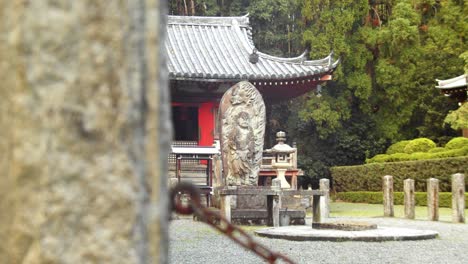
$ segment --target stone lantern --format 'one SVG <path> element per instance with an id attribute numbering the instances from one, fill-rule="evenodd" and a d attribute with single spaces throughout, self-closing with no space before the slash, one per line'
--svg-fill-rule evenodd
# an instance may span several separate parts
<path id="1" fill-rule="evenodd" d="M 277 174 L 277 178 L 281 180 L 281 188 L 287 189 L 292 187 L 290 185 L 286 180 L 285 175 L 287 170 L 294 167 L 293 160 L 291 157 L 291 154 L 296 152 L 296 148 L 293 148 L 287 144 L 285 144 L 286 136 L 286 132 L 280 131 L 276 134 L 278 143 L 272 148 L 265 151 L 268 153 L 271 153 L 275 155 L 272 161 L 272 167 L 276 170 Z"/>

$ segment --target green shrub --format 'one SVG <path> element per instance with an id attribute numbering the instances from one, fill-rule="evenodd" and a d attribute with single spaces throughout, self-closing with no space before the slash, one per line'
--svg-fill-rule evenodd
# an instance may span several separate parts
<path id="1" fill-rule="evenodd" d="M 423 152 L 416 152 L 409 155 L 409 160 L 421 160 L 430 159 L 432 158 L 431 153 Z"/>
<path id="2" fill-rule="evenodd" d="M 436 144 L 431 140 L 427 138 L 419 138 L 412 140 L 406 145 L 404 149 L 404 153 L 413 154 L 411 153 L 420 152 L 427 152 L 431 149 L 435 148 Z"/>
<path id="3" fill-rule="evenodd" d="M 387 162 L 389 160 L 390 156 L 391 155 L 383 154 L 379 154 L 373 157 L 374 158 L 368 159 L 366 161 L 366 163 L 378 163 Z"/>
<path id="4" fill-rule="evenodd" d="M 446 150 L 442 152 L 430 153 L 430 158 L 445 158 L 454 157 L 467 156 L 468 154 L 468 146 L 464 146 L 466 147 L 456 149 L 452 149 Z"/>
<path id="5" fill-rule="evenodd" d="M 447 150 L 446 148 L 441 147 L 437 147 L 432 149 L 431 149 L 427 152 L 430 153 L 434 153 L 443 152 Z"/>
<path id="6" fill-rule="evenodd" d="M 410 160 L 410 155 L 406 153 L 393 153 L 395 154 L 391 154 L 387 161 L 388 162 L 392 162 L 405 161 Z"/>
<path id="7" fill-rule="evenodd" d="M 383 192 L 371 192 L 359 191 L 357 192 L 340 192 L 333 195 L 332 199 L 336 201 L 350 202 L 355 203 L 381 204 L 383 204 Z M 439 207 L 451 207 L 452 197 L 451 192 L 440 192 L 439 195 Z M 415 192 L 415 204 L 418 206 L 427 206 L 427 192 Z M 394 192 L 394 205 L 404 205 L 404 192 Z M 468 200 L 468 193 L 465 193 L 465 199 Z M 466 203 L 464 208 L 468 208 L 468 203 Z"/>
<path id="8" fill-rule="evenodd" d="M 451 140 L 447 143 L 445 148 L 435 147 L 435 143 L 429 139 L 425 138 L 420 138 L 409 141 L 403 141 L 396 143 L 389 147 L 386 154 L 379 154 L 371 158 L 366 160 L 366 164 L 377 163 L 391 162 L 412 161 L 455 157 L 466 156 L 468 155 L 468 139 L 460 137 Z M 397 152 L 402 150 L 403 147 L 404 152 Z"/>
<path id="9" fill-rule="evenodd" d="M 466 147 L 468 147 L 468 138 L 462 137 L 457 137 L 452 139 L 445 145 L 446 150 L 447 149 L 458 149 Z"/>
<path id="10" fill-rule="evenodd" d="M 462 173 L 468 176 L 468 156 L 464 156 L 451 158 L 400 162 L 374 163 L 356 166 L 346 166 L 332 167 L 330 170 L 334 189 L 339 192 L 360 191 L 364 190 L 371 191 L 380 191 L 382 187 L 382 176 L 391 174 L 394 178 L 394 191 L 403 191 L 403 180 L 408 178 L 415 179 L 415 187 L 417 191 L 426 191 L 426 180 L 429 178 L 435 178 L 439 179 L 439 185 L 441 192 L 450 191 L 451 174 Z"/>
<path id="11" fill-rule="evenodd" d="M 411 140 L 405 140 L 395 143 L 392 145 L 387 149 L 386 154 L 404 153 L 404 150 L 406 146 L 410 141 Z"/>

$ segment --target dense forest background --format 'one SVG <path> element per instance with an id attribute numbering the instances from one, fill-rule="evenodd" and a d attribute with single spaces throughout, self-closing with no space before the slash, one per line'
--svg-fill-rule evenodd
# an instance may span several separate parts
<path id="1" fill-rule="evenodd" d="M 468 29 L 468 7 L 463 0 L 258 0 L 254 1 L 240 0 L 170 0 L 170 14 L 179 15 L 222 16 L 240 16 L 249 13 L 255 44 L 259 50 L 273 55 L 296 56 L 308 49 L 310 59 L 324 58 L 331 50 L 342 60 L 334 75 L 334 79 L 323 88 L 321 94 L 311 93 L 273 107 L 268 131 L 273 134 L 279 130 L 288 132 L 288 141 L 297 143 L 299 154 L 299 165 L 312 182 L 324 177 L 329 177 L 329 166 L 362 164 L 366 159 L 384 151 L 391 144 L 400 140 L 426 137 L 441 145 L 460 133 L 451 129 L 443 120 L 449 112 L 458 108 L 457 102 L 444 97 L 435 89 L 436 79 L 447 79 L 464 74 L 468 61 L 467 35 Z M 271 146 L 274 142 L 267 142 L 265 146 Z"/>

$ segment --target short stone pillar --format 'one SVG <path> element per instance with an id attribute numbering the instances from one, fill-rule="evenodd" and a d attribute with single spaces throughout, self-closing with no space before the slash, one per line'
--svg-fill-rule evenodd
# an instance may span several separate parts
<path id="1" fill-rule="evenodd" d="M 411 219 L 415 219 L 415 181 L 412 179 L 408 179 L 404 180 L 404 208 L 405 218 Z"/>
<path id="2" fill-rule="evenodd" d="M 384 216 L 387 217 L 393 217 L 394 215 L 394 204 L 393 183 L 393 176 L 389 175 L 385 175 L 387 176 L 383 176 L 383 194 L 384 212 Z"/>
<path id="3" fill-rule="evenodd" d="M 455 223 L 464 223 L 465 221 L 465 179 L 464 174 L 458 173 L 453 175 L 452 176 L 452 221 Z"/>
<path id="4" fill-rule="evenodd" d="M 329 194 L 330 186 L 329 179 L 320 179 L 320 190 L 326 192 L 326 194 L 321 197 L 320 202 L 320 208 L 321 218 L 328 218 L 329 216 L 330 209 L 329 208 L 330 198 Z"/>
<path id="5" fill-rule="evenodd" d="M 229 222 L 231 222 L 231 195 L 220 195 L 220 214 Z M 235 188 L 237 187 L 232 187 Z"/>
<path id="6" fill-rule="evenodd" d="M 275 227 L 279 227 L 280 225 L 280 217 L 281 199 L 280 195 L 268 195 L 267 198 L 268 220 L 267 226 L 268 225 Z M 272 180 L 272 184 L 271 188 L 274 190 L 281 191 L 281 183 L 282 183 L 281 179 L 277 178 Z"/>
<path id="7" fill-rule="evenodd" d="M 428 220 L 433 221 L 438 221 L 439 219 L 439 180 L 434 178 L 431 178 L 427 180 L 427 196 L 428 216 Z"/>
<path id="8" fill-rule="evenodd" d="M 315 223 L 321 223 L 321 210 L 320 205 L 321 195 L 313 195 L 312 200 L 312 224 Z"/>

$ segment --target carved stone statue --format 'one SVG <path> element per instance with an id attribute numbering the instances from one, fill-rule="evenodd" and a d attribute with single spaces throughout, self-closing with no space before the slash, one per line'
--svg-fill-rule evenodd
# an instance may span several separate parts
<path id="1" fill-rule="evenodd" d="M 257 185 L 259 172 L 262 159 L 263 145 L 265 129 L 265 106 L 261 95 L 255 87 L 249 82 L 244 81 L 238 83 L 229 89 L 223 96 L 221 100 L 219 113 L 221 128 L 221 145 L 223 164 L 223 175 L 226 185 Z"/>

